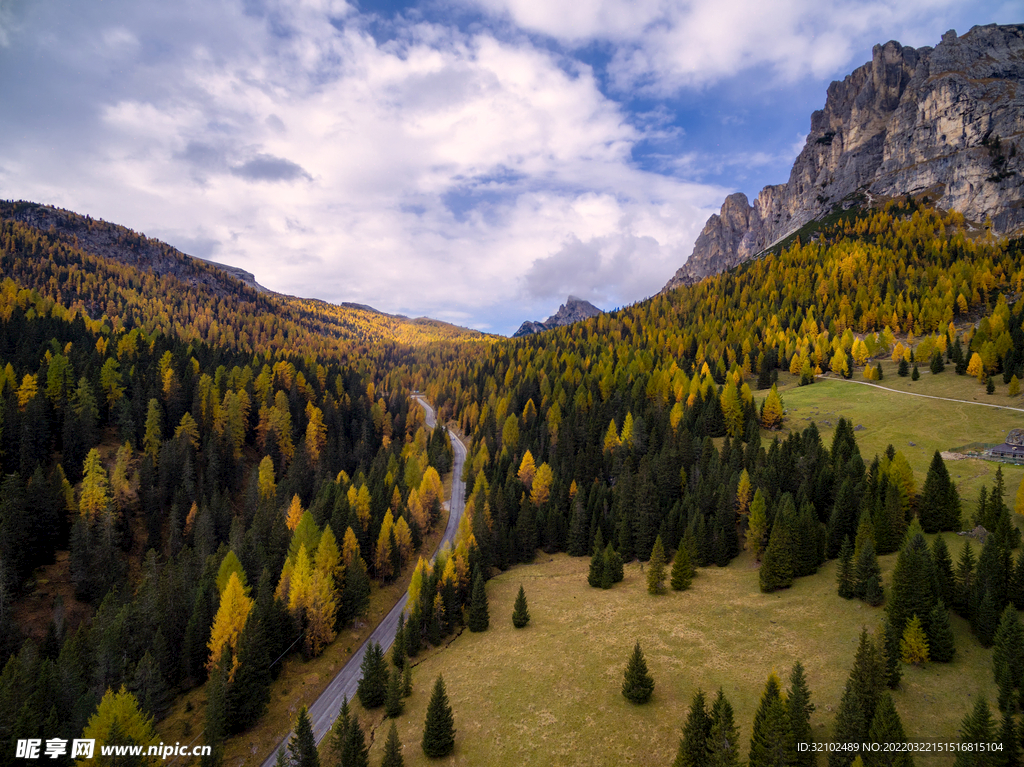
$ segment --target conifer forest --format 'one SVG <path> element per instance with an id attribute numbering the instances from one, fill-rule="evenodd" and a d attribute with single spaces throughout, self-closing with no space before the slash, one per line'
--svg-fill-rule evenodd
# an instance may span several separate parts
<path id="1" fill-rule="evenodd" d="M 212 748 L 202 764 L 261 764 L 281 742 L 278 765 L 420 764 L 422 759 L 456 758 L 477 729 L 452 675 L 420 676 L 416 665 L 435 655 L 456 670 L 465 637 L 486 638 L 511 622 L 515 638 L 546 632 L 543 593 L 531 586 L 530 569 L 555 557 L 570 558 L 593 600 L 618 593 L 652 614 L 670 599 L 693 598 L 710 570 L 745 567 L 743 588 L 768 600 L 808 579 L 828 579 L 828 605 L 860 604 L 866 625 L 835 683 L 808 677 L 801 646 L 778 658 L 766 649 L 762 676 L 747 688 L 757 711 L 739 716 L 733 687 L 688 690 L 685 717 L 672 722 L 674 765 L 903 765 L 935 755 L 875 752 L 868 746 L 924 739 L 904 714 L 919 670 L 985 653 L 984 686 L 997 694 L 947 702 L 955 722 L 931 740 L 998 745 L 998 750 L 945 753 L 956 765 L 1020 764 L 1024 734 L 1024 550 L 1021 545 L 1024 486 L 1018 466 L 986 464 L 978 495 L 964 496 L 939 449 L 922 464 L 902 441 L 876 446 L 841 409 L 834 424 L 796 417 L 786 403 L 806 388 L 858 381 L 884 387 L 919 376 L 983 403 L 995 388 L 1019 407 L 1024 364 L 1024 240 L 979 235 L 960 215 L 910 197 L 850 211 L 810 238 L 800 238 L 721 274 L 600 316 L 524 338 L 503 339 L 450 325 L 259 291 L 218 269 L 128 229 L 53 208 L 5 201 L 0 209 L 0 763 L 14 765 L 19 740 L 79 739 L 151 745 L 186 708 L 198 718 L 191 734 Z M 392 646 L 368 645 L 357 694 L 347 699 L 318 747 L 307 706 L 281 706 L 282 669 L 301 668 L 372 627 L 391 607 L 389 589 L 409 596 Z M 655 638 L 638 635 L 623 647 L 606 698 L 634 710 L 655 710 L 672 682 L 648 665 Z M 224 754 L 278 708 L 288 723 L 245 762 Z M 454 483 L 465 482 L 465 507 L 453 544 L 432 556 Z M 508 573 L 516 603 L 493 601 L 493 579 Z M 813 704 L 825 684 L 835 685 L 836 710 Z M 466 446 L 465 468 L 455 477 L 453 438 Z M 420 694 L 427 713 L 406 729 Z M 1007 411 L 1006 429 L 1023 426 L 1019 412 Z M 437 411 L 432 427 L 414 392 Z"/>

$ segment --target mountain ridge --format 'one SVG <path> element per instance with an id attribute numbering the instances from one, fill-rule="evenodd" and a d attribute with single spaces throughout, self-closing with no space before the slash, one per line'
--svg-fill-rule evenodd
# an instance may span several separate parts
<path id="1" fill-rule="evenodd" d="M 752 203 L 742 191 L 727 196 L 719 213 L 711 216 L 695 242 L 692 254 L 662 290 L 690 284 L 744 262 L 831 212 L 856 206 L 873 196 L 890 198 L 925 193 L 941 208 L 958 210 L 971 220 L 988 222 L 994 234 L 1008 234 L 1024 229 L 1024 166 L 1016 148 L 1024 134 L 1024 47 L 1024 24 L 975 26 L 960 38 L 950 29 L 936 47 L 911 48 L 894 41 L 874 46 L 872 60 L 829 86 L 824 108 L 813 113 L 805 146 L 793 164 L 788 183 L 765 186 Z"/>

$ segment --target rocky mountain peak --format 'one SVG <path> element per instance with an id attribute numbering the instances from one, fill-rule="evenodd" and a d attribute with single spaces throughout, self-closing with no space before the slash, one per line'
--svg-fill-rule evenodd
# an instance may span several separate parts
<path id="1" fill-rule="evenodd" d="M 836 208 L 849 208 L 865 198 L 889 198 L 925 192 L 941 208 L 957 210 L 973 221 L 989 220 L 996 235 L 1024 229 L 1024 159 L 1017 149 L 1024 136 L 1024 25 L 992 25 L 975 27 L 961 37 L 950 29 L 935 47 L 912 48 L 893 41 L 874 46 L 871 60 L 828 88 L 824 108 L 814 112 L 804 148 L 794 162 L 788 183 L 764 187 L 752 204 L 742 192 L 727 196 L 720 213 L 711 216 L 700 234 L 689 259 L 666 286 L 668 290 L 726 270 L 753 257 Z"/>
<path id="2" fill-rule="evenodd" d="M 590 302 L 569 294 L 566 303 L 559 307 L 558 311 L 543 322 L 525 321 L 513 335 L 513 337 L 521 337 L 538 333 L 557 327 L 572 324 L 598 315 L 603 312 Z"/>

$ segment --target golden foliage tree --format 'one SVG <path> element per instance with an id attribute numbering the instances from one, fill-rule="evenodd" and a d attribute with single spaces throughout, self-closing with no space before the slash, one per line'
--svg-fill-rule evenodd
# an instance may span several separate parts
<path id="1" fill-rule="evenodd" d="M 149 766 L 158 762 L 158 758 L 145 756 L 149 746 L 156 744 L 159 740 L 154 728 L 152 718 L 142 711 L 135 696 L 122 685 L 118 692 L 107 689 L 96 710 L 90 717 L 81 737 L 94 740 L 100 745 L 137 745 L 143 747 L 143 756 L 139 757 L 137 764 Z M 93 761 L 82 759 L 77 762 L 81 765 L 90 765 Z M 96 755 L 100 754 L 97 748 Z"/>
<path id="2" fill-rule="evenodd" d="M 254 601 L 247 596 L 237 572 L 232 572 L 221 596 L 220 604 L 214 619 L 208 644 L 210 655 L 206 668 L 211 671 L 217 666 L 225 648 L 230 648 L 233 657 L 229 678 L 233 679 L 239 663 L 237 655 L 238 643 Z"/>
<path id="3" fill-rule="evenodd" d="M 109 510 L 111 500 L 107 473 L 101 462 L 99 451 L 93 447 L 88 453 L 83 465 L 83 477 L 79 505 L 80 514 L 90 520 L 106 514 Z"/>

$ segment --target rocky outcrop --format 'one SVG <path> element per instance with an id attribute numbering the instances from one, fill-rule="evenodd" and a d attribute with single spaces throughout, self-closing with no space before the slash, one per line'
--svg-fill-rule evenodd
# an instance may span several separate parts
<path id="1" fill-rule="evenodd" d="M 558 311 L 544 322 L 525 321 L 511 337 L 521 337 L 531 335 L 562 326 L 567 325 L 593 317 L 603 313 L 599 309 L 589 302 L 574 296 L 570 295 L 565 304 L 561 305 Z"/>
<path id="2" fill-rule="evenodd" d="M 926 193 L 940 208 L 957 210 L 975 222 L 989 220 L 996 235 L 1016 232 L 1024 228 L 1024 25 L 974 27 L 962 37 L 949 30 L 936 47 L 910 48 L 893 41 L 874 47 L 871 61 L 828 88 L 824 109 L 813 113 L 806 143 L 793 165 L 788 184 L 766 186 L 751 205 L 742 192 L 728 196 L 719 214 L 711 216 L 695 243 L 693 253 L 666 286 L 666 290 L 719 273 L 753 257 L 838 206 L 849 207 L 860 199 Z"/>

